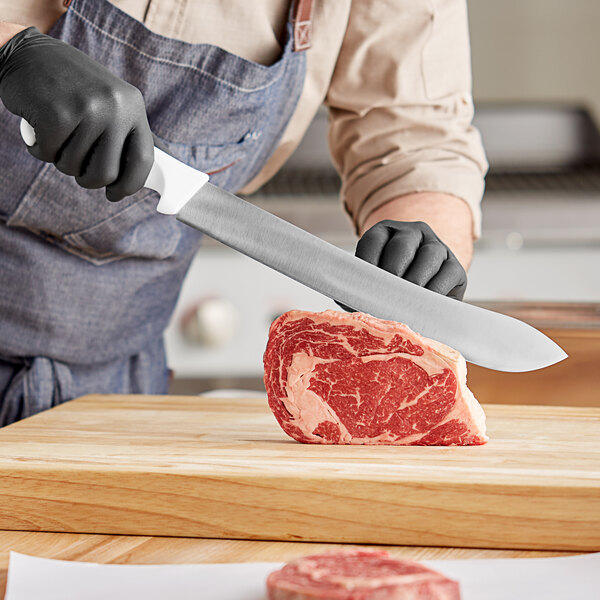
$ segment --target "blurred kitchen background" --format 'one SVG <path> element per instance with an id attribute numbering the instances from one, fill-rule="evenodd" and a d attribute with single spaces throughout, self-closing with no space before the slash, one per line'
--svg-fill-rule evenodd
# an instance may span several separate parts
<path id="1" fill-rule="evenodd" d="M 476 247 L 465 300 L 501 308 L 551 331 L 574 331 L 579 340 L 589 330 L 600 330 L 600 72 L 597 66 L 600 55 L 600 2 L 596 0 L 502 0 L 469 0 L 476 125 L 481 131 L 491 166 L 483 206 L 483 234 Z M 216 388 L 262 389 L 262 357 L 271 320 L 288 309 L 323 310 L 336 307 L 330 300 L 219 244 L 208 239 L 192 265 L 166 338 L 169 363 L 175 374 L 171 393 L 197 393 Z M 352 251 L 357 240 L 339 202 L 339 180 L 329 160 L 326 137 L 327 113 L 321 110 L 296 153 L 277 177 L 250 200 L 333 243 Z M 544 380 L 552 384 L 560 375 L 560 365 Z"/>

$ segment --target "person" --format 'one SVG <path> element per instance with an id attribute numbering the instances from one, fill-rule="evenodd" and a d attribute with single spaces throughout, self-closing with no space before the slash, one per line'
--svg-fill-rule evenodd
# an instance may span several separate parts
<path id="1" fill-rule="evenodd" d="M 332 156 L 342 178 L 342 199 L 360 237 L 357 255 L 418 285 L 461 300 L 474 239 L 479 233 L 481 199 L 486 163 L 478 132 L 473 127 L 466 0 L 254 0 L 208 0 L 201 2 L 166 0 L 0 0 L 0 98 L 7 109 L 0 112 L 0 425 L 5 425 L 86 393 L 167 393 L 168 373 L 162 338 L 187 269 L 199 246 L 200 233 L 156 212 L 156 194 L 142 187 L 153 162 L 153 143 L 192 166 L 210 174 L 212 183 L 231 191 L 250 193 L 267 181 L 291 155 L 321 103 L 327 104 L 330 116 L 329 140 Z M 21 116 L 35 128 L 37 142 L 28 149 L 18 134 Z"/>

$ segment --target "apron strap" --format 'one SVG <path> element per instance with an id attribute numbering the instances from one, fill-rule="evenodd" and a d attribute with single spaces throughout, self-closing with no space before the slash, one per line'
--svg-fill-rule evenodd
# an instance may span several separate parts
<path id="1" fill-rule="evenodd" d="M 298 52 L 306 50 L 310 48 L 312 44 L 312 26 L 313 0 L 294 0 L 293 15 L 294 47 L 294 51 Z"/>

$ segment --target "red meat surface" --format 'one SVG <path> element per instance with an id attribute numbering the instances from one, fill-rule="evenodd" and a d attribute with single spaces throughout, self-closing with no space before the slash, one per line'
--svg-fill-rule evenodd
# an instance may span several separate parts
<path id="1" fill-rule="evenodd" d="M 270 407 L 284 431 L 299 442 L 329 444 L 454 445 L 484 444 L 487 440 L 484 411 L 466 385 L 466 362 L 459 353 L 445 345 L 417 334 L 401 323 L 380 320 L 363 313 L 349 313 L 329 310 L 321 313 L 289 311 L 272 322 L 264 358 L 264 380 Z"/>
<path id="2" fill-rule="evenodd" d="M 459 583 L 431 569 L 414 561 L 396 559 L 383 551 L 356 548 L 309 556 L 292 561 L 279 570 L 270 574 L 267 580 L 268 600 L 460 600 Z"/>

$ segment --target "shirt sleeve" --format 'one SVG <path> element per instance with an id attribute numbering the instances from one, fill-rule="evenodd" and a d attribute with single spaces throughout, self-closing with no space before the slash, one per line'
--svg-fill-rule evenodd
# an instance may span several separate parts
<path id="1" fill-rule="evenodd" d="M 408 193 L 427 191 L 448 193 L 466 201 L 473 213 L 474 237 L 479 237 L 481 229 L 480 206 L 487 164 L 479 133 L 472 125 L 473 109 L 466 0 L 363 0 L 353 3 L 347 30 L 326 99 L 330 114 L 329 143 L 334 162 L 342 178 L 342 199 L 358 230 L 372 211 L 390 200 Z"/>

